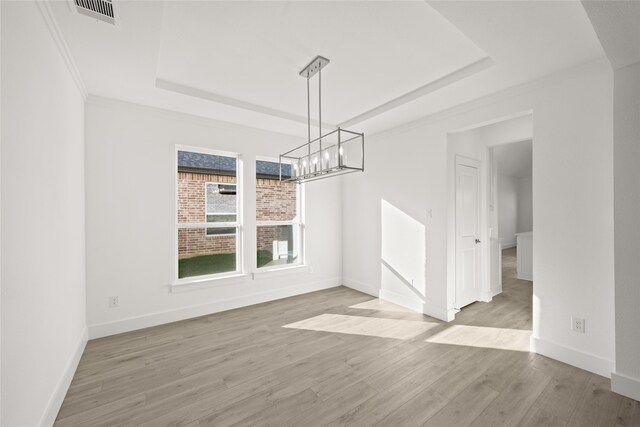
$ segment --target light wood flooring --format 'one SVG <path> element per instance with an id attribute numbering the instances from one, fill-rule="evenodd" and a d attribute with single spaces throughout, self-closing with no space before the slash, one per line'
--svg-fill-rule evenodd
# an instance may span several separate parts
<path id="1" fill-rule="evenodd" d="M 531 328 L 531 282 L 515 280 L 515 249 L 504 253 L 504 292 L 489 303 L 474 303 L 461 311 L 454 322 L 444 323 L 343 287 L 336 288 L 120 335 L 89 341 L 56 422 L 56 426 L 216 426 L 239 425 L 276 426 L 322 426 L 326 425 L 391 426 L 625 426 L 640 425 L 640 403 L 610 392 L 608 379 L 526 351 Z"/>

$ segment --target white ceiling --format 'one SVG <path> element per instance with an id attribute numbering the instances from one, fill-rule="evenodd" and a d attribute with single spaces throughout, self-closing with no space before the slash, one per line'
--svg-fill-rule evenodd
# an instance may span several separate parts
<path id="1" fill-rule="evenodd" d="M 322 74 L 324 109 L 323 120 L 336 124 L 342 122 L 429 82 L 454 72 L 483 58 L 486 54 L 424 2 L 408 2 L 400 5 L 388 2 L 339 2 L 333 3 L 311 2 L 256 3 L 248 2 L 223 3 L 211 2 L 170 2 L 165 6 L 157 71 L 158 78 L 289 113 L 306 117 L 306 80 L 297 74 L 318 53 L 332 61 Z M 313 78 L 311 84 L 314 111 L 316 106 L 318 78 Z"/>
<path id="2" fill-rule="evenodd" d="M 583 5 L 595 29 L 601 43 L 614 69 L 618 69 L 640 61 L 640 1 L 613 1 L 603 2 L 582 0 Z"/>
<path id="3" fill-rule="evenodd" d="M 532 140 L 523 141 L 498 145 L 493 148 L 494 160 L 497 167 L 497 173 L 501 175 L 519 178 L 531 177 L 532 169 Z"/>
<path id="4" fill-rule="evenodd" d="M 375 133 L 482 96 L 603 56 L 603 51 L 580 2 L 501 2 L 480 1 L 462 2 L 382 1 L 364 2 L 251 2 L 119 1 L 116 27 L 72 12 L 66 2 L 56 2 L 51 6 L 89 93 L 285 133 L 306 136 L 306 82 L 297 72 L 319 53 L 332 61 L 323 71 L 323 121 L 330 125 L 347 124 L 350 129 Z M 316 78 L 312 79 L 312 116 L 316 116 Z"/>

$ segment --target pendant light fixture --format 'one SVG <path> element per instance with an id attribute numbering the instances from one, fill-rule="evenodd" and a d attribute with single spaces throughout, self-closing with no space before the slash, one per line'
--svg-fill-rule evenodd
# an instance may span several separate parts
<path id="1" fill-rule="evenodd" d="M 322 82 L 321 78 L 322 70 L 330 61 L 322 56 L 318 56 L 298 73 L 307 80 L 307 92 L 308 142 L 285 153 L 280 155 L 280 180 L 301 183 L 353 172 L 364 171 L 364 134 L 339 128 L 322 135 L 322 101 L 321 96 Z M 319 137 L 311 140 L 310 93 L 310 80 L 317 74 L 318 76 L 318 123 Z"/>

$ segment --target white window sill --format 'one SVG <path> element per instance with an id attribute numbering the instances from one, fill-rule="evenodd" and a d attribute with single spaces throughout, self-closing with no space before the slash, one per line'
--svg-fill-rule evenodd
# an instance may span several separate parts
<path id="1" fill-rule="evenodd" d="M 249 277 L 249 274 L 238 273 L 236 274 L 221 277 L 197 278 L 190 280 L 175 282 L 170 285 L 171 293 L 178 293 L 221 286 L 231 285 L 245 283 Z M 309 273 L 313 273 L 313 268 L 307 265 L 293 265 L 261 270 L 255 272 L 250 275 L 253 280 L 258 280 L 294 274 Z"/>
<path id="2" fill-rule="evenodd" d="M 261 269 L 253 273 L 252 274 L 252 279 L 256 280 L 293 274 L 306 273 L 312 273 L 312 267 L 305 265 L 296 265 L 292 266 L 286 266 L 274 268 L 266 269 Z"/>
<path id="3" fill-rule="evenodd" d="M 241 283 L 245 282 L 249 274 L 237 273 L 235 274 L 221 277 L 195 278 L 192 280 L 181 281 L 172 283 L 170 287 L 172 293 L 177 293 L 194 290 L 207 288 Z"/>

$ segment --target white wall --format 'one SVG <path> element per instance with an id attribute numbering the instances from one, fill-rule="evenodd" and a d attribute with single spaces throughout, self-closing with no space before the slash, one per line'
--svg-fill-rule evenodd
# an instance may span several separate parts
<path id="1" fill-rule="evenodd" d="M 329 179 L 306 184 L 306 259 L 314 271 L 252 279 L 250 275 L 238 279 L 206 284 L 197 289 L 184 292 L 172 292 L 170 288 L 175 276 L 175 226 L 176 144 L 240 153 L 243 157 L 245 190 L 244 195 L 245 227 L 244 240 L 247 273 L 251 273 L 255 260 L 255 222 L 253 214 L 255 207 L 255 156 L 275 156 L 301 143 L 300 139 L 288 136 L 117 101 L 90 97 L 86 111 L 87 308 L 90 337 L 95 337 L 181 319 L 334 286 L 340 285 L 342 252 L 341 241 L 341 179 Z M 108 296 L 119 296 L 120 307 L 108 308 Z"/>
<path id="2" fill-rule="evenodd" d="M 518 233 L 532 231 L 533 227 L 532 178 L 531 176 L 526 176 L 517 179 L 516 184 L 517 206 L 517 224 L 516 229 Z"/>
<path id="3" fill-rule="evenodd" d="M 515 246 L 516 240 L 515 234 L 522 232 L 532 231 L 533 227 L 532 181 L 532 176 L 517 177 L 498 174 L 497 185 L 498 226 L 499 236 L 502 240 L 503 248 Z"/>
<path id="4" fill-rule="evenodd" d="M 533 196 L 535 203 L 533 214 L 534 242 L 534 350 L 605 375 L 610 375 L 614 352 L 612 188 L 612 73 L 605 60 L 601 60 L 537 81 L 377 135 L 368 136 L 365 174 L 345 177 L 343 193 L 344 239 L 344 279 L 346 284 L 375 294 L 388 290 L 393 292 L 408 288 L 398 280 L 383 275 L 380 204 L 384 199 L 424 226 L 425 264 L 423 276 L 414 280 L 417 291 L 424 297 L 411 299 L 408 291 L 397 302 L 423 306 L 428 314 L 446 317 L 453 307 L 453 292 L 448 284 L 447 241 L 447 142 L 449 133 L 524 111 L 533 111 Z M 577 334 L 569 329 L 571 315 L 586 318 L 586 334 Z"/>
<path id="5" fill-rule="evenodd" d="M 499 236 L 502 240 L 502 249 L 515 246 L 516 242 L 515 233 L 518 232 L 518 184 L 517 180 L 510 176 L 498 174 L 497 185 L 497 206 L 498 232 Z"/>
<path id="6" fill-rule="evenodd" d="M 1 247 L 0 243 L 0 424 L 2 423 L 2 386 L 1 388 L 2 380 L 2 344 L 1 322 L 2 316 L 2 271 L 1 266 L 2 262 Z M 1 144 L 2 138 L 1 131 L 2 127 L 1 123 L 2 123 L 2 107 L 1 75 L 0 78 L 0 190 L 1 188 L 2 177 L 1 170 L 1 151 L 2 153 Z M 2 230 L 1 214 L 2 210 L 1 197 L 0 198 L 0 241 L 1 243 L 1 228 Z M 1 26 L 2 18 L 2 7 L 0 7 L 0 44 L 1 40 L 2 24 Z M 2 68 L 2 56 L 0 53 L 0 71 Z"/>
<path id="7" fill-rule="evenodd" d="M 640 199 L 638 193 L 640 178 L 640 145 L 638 141 L 640 134 L 640 62 L 615 71 L 614 84 L 615 91 L 614 104 L 614 150 L 615 242 L 615 266 L 616 292 L 615 296 L 616 330 L 616 371 L 612 378 L 612 390 L 636 399 L 640 399 L 640 320 L 640 262 Z"/>
<path id="8" fill-rule="evenodd" d="M 31 426 L 52 424 L 67 389 L 86 339 L 85 297 L 84 192 L 84 113 L 83 98 L 44 20 L 44 16 L 33 2 L 2 2 L 1 71 L 2 87 L 1 174 L 2 222 L 1 226 L 2 336 L 2 421 L 2 426 Z"/>

